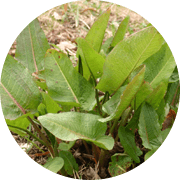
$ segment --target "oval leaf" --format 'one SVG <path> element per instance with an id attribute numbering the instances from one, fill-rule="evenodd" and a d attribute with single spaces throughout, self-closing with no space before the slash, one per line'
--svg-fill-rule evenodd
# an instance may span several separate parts
<path id="1" fill-rule="evenodd" d="M 58 138 L 63 140 L 66 141 L 73 141 L 79 139 L 83 139 L 92 142 L 102 148 L 107 149 L 109 150 L 113 148 L 114 142 L 113 138 L 108 136 L 105 136 L 105 134 L 107 127 L 106 123 L 99 122 L 98 119 L 101 117 L 97 115 L 83 113 L 73 112 L 64 112 L 66 113 L 54 114 L 49 114 L 42 116 L 38 118 L 42 125 Z"/>

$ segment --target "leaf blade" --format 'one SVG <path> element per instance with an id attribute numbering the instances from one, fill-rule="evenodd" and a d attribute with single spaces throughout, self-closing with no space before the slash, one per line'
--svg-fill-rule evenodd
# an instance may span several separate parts
<path id="1" fill-rule="evenodd" d="M 95 21 L 85 38 L 88 43 L 92 45 L 93 49 L 97 51 L 98 52 L 99 52 L 101 47 L 105 32 L 109 18 L 110 14 L 110 10 L 109 9 L 104 13 Z"/>
<path id="2" fill-rule="evenodd" d="M 98 119 L 100 116 L 96 115 L 83 113 L 73 112 L 64 112 L 66 113 L 54 114 L 49 114 L 42 116 L 38 118 L 42 125 L 58 138 L 63 140 L 66 141 L 73 141 L 79 139 L 83 139 L 92 142 L 102 148 L 107 149 L 112 149 L 114 144 L 114 141 L 112 137 L 105 136 L 105 132 L 108 126 L 104 123 L 99 122 Z"/>
<path id="3" fill-rule="evenodd" d="M 143 81 L 145 70 L 145 66 L 143 65 L 139 72 L 133 79 L 126 87 L 126 88 L 122 94 L 120 98 L 120 100 L 117 105 L 115 110 L 114 111 L 109 117 L 101 119 L 99 119 L 99 121 L 104 122 L 111 121 L 113 119 L 117 119 L 121 116 L 123 112 L 129 105 L 138 91 Z"/>
<path id="4" fill-rule="evenodd" d="M 4 66 L 2 71 L 0 88 L 1 96 L 1 100 L 3 112 L 6 119 L 10 119 L 13 120 L 30 111 L 35 112 L 38 106 L 41 101 L 41 97 L 40 93 L 29 72 L 24 66 L 9 55 L 8 55 L 5 61 Z"/>
<path id="5" fill-rule="evenodd" d="M 99 89 L 104 92 L 107 91 L 117 91 L 117 90 L 122 84 L 126 79 L 132 71 L 134 69 L 140 65 L 144 61 L 149 57 L 160 49 L 164 40 L 154 27 L 149 27 L 138 32 L 118 43 L 114 49 L 108 55 L 104 64 L 104 71 L 101 79 L 99 83 L 96 88 Z M 121 79 L 118 78 L 121 77 Z"/>
<path id="6" fill-rule="evenodd" d="M 125 34 L 127 30 L 130 17 L 131 16 L 126 16 L 119 26 L 117 31 L 115 35 L 111 44 L 112 47 L 115 47 L 120 41 L 124 39 Z"/>
<path id="7" fill-rule="evenodd" d="M 140 115 L 139 122 L 138 127 L 139 125 L 139 133 L 141 138 L 143 142 L 144 147 L 149 148 L 147 149 L 152 149 L 160 146 L 162 142 L 161 131 L 160 125 L 158 121 L 158 116 L 156 112 L 152 107 L 152 106 L 145 102 L 143 106 L 142 107 Z"/>
<path id="8" fill-rule="evenodd" d="M 48 92 L 52 99 L 64 105 L 82 106 L 84 110 L 91 110 L 89 109 L 95 98 L 95 92 L 93 86 L 76 71 L 73 66 L 70 60 L 66 55 L 55 50 L 51 49 L 47 51 L 45 59 L 45 73 L 46 81 L 48 89 Z"/>
<path id="9" fill-rule="evenodd" d="M 44 65 L 44 57 L 46 52 L 50 47 L 47 40 L 45 35 L 39 24 L 38 20 L 36 19 L 35 19 L 23 30 L 17 38 L 17 47 L 15 57 L 32 73 L 34 72 L 38 73 L 38 71 L 43 69 Z"/>
<path id="10" fill-rule="evenodd" d="M 102 56 L 98 53 L 82 38 L 78 38 L 77 41 L 79 49 L 78 49 L 80 54 L 83 54 L 81 55 L 82 59 L 87 66 L 91 74 L 92 71 L 93 76 L 96 78 L 102 77 L 101 76 L 103 72 L 103 67 L 105 60 Z"/>
<path id="11" fill-rule="evenodd" d="M 120 140 L 121 143 L 124 148 L 125 152 L 127 152 L 128 155 L 137 163 L 141 162 L 140 161 L 140 160 L 138 156 L 142 154 L 141 150 L 137 148 L 135 141 L 135 135 L 128 129 L 122 126 L 120 126 L 118 130 L 118 133 Z"/>

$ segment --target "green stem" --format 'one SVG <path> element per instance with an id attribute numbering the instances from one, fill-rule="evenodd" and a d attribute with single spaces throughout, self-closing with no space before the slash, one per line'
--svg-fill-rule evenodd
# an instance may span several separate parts
<path id="1" fill-rule="evenodd" d="M 114 130 L 118 123 L 118 120 L 120 119 L 115 119 L 113 125 L 110 130 L 110 134 L 112 134 Z"/>
<path id="2" fill-rule="evenodd" d="M 51 145 L 48 141 L 45 136 L 38 127 L 37 125 L 36 127 L 36 125 L 32 119 L 28 116 L 27 117 L 27 118 L 33 126 L 34 128 L 42 139 L 46 145 L 49 150 L 52 157 L 55 157 L 53 149 Z"/>
<path id="3" fill-rule="evenodd" d="M 56 138 L 55 140 L 54 147 L 53 148 L 55 156 L 55 157 L 59 157 L 58 148 L 58 144 Z"/>
<path id="4" fill-rule="evenodd" d="M 33 146 L 34 146 L 38 149 L 43 153 L 45 152 L 40 148 L 32 141 L 28 138 L 24 137 L 26 140 L 33 144 Z"/>
<path id="5" fill-rule="evenodd" d="M 109 100 L 109 93 L 110 92 L 106 91 L 102 102 L 102 105 L 107 101 Z"/>
<path id="6" fill-rule="evenodd" d="M 25 132 L 38 141 L 42 144 L 46 146 L 46 144 L 40 139 L 32 133 L 31 132 L 27 130 L 16 126 L 10 125 L 8 125 L 8 127 L 15 128 L 21 130 Z"/>
<path id="7" fill-rule="evenodd" d="M 95 88 L 96 98 L 98 111 L 100 115 L 102 114 L 101 111 L 99 97 L 98 90 L 96 89 Z"/>

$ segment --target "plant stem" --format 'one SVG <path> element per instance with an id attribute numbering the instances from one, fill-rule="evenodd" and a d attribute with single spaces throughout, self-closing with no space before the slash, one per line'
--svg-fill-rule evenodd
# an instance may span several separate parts
<path id="1" fill-rule="evenodd" d="M 96 90 L 95 88 L 96 98 L 98 111 L 100 115 L 102 114 L 100 106 L 99 97 L 97 88 Z"/>
<path id="2" fill-rule="evenodd" d="M 46 145 L 49 150 L 52 157 L 55 157 L 53 149 L 51 145 L 48 141 L 45 136 L 38 127 L 37 125 L 36 127 L 36 125 L 32 119 L 28 116 L 27 117 L 27 118 L 33 126 L 36 131 L 37 131 L 39 135 L 42 139 Z"/>
<path id="3" fill-rule="evenodd" d="M 43 141 L 36 136 L 34 134 L 27 130 L 16 126 L 10 125 L 7 126 L 10 127 L 15 128 L 21 130 L 25 132 L 38 141 L 42 144 L 46 146 L 47 145 L 43 142 L 45 141 Z"/>
<path id="4" fill-rule="evenodd" d="M 114 130 L 118 123 L 118 120 L 120 119 L 115 119 L 113 125 L 110 130 L 110 134 L 112 134 Z"/>
<path id="5" fill-rule="evenodd" d="M 34 146 L 41 151 L 43 152 L 41 153 L 45 153 L 42 149 L 38 147 L 35 143 L 28 138 L 24 137 L 26 140 L 33 144 L 33 146 Z"/>
<path id="6" fill-rule="evenodd" d="M 109 100 L 109 93 L 110 92 L 106 91 L 102 102 L 102 105 L 107 101 Z"/>

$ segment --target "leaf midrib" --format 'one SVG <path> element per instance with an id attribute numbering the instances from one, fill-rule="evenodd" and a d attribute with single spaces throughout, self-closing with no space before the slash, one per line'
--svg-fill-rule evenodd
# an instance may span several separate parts
<path id="1" fill-rule="evenodd" d="M 60 71 L 68 86 L 71 91 L 71 92 L 73 95 L 75 99 L 76 103 L 80 104 L 77 97 L 76 96 L 69 83 L 62 70 L 59 64 L 53 54 L 53 58 L 56 63 L 57 64 Z"/>
<path id="2" fill-rule="evenodd" d="M 62 128 L 67 130 L 68 131 L 69 131 L 74 134 L 81 137 L 81 138 L 88 139 L 94 141 L 95 141 L 95 140 L 86 136 L 76 132 L 77 131 L 70 130 L 70 129 L 65 127 L 65 126 L 59 124 L 53 121 L 47 120 L 47 119 L 45 120 L 51 123 L 55 123 L 54 124 L 61 127 Z"/>

